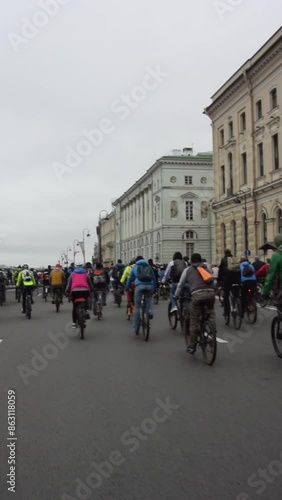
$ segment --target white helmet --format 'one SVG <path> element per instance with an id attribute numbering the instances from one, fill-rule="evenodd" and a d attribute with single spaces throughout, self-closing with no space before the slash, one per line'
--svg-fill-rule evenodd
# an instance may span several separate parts
<path id="1" fill-rule="evenodd" d="M 77 267 L 83 267 L 83 263 L 81 262 L 79 262 L 74 265 Z"/>

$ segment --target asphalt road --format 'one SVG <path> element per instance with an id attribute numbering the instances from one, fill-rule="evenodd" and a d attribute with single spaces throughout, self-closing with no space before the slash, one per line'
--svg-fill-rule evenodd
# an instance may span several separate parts
<path id="1" fill-rule="evenodd" d="M 14 300 L 14 292 L 9 291 L 7 304 L 0 308 L 0 319 L 1 447 L 1 499 L 40 500 L 110 499 L 117 500 L 176 500 L 180 499 L 237 500 L 261 499 L 282 500 L 282 405 L 281 390 L 282 360 L 275 355 L 270 338 L 270 324 L 274 311 L 260 310 L 257 325 L 251 328 L 244 323 L 240 332 L 224 325 L 221 309 L 217 303 L 218 353 L 216 363 L 211 367 L 205 365 L 200 351 L 193 357 L 186 353 L 180 329 L 173 331 L 168 326 L 165 301 L 155 306 L 150 339 L 148 343 L 132 336 L 130 323 L 125 320 L 125 302 L 119 310 L 110 297 L 101 322 L 93 317 L 88 322 L 85 339 L 81 341 L 77 332 L 70 329 L 71 305 L 66 302 L 58 315 L 54 307 L 37 296 L 31 321 L 21 314 L 19 306 Z M 7 396 L 9 388 L 15 392 L 16 414 L 16 434 L 8 442 Z M 13 479 L 13 457 L 16 456 L 16 493 L 8 490 L 7 478 Z M 10 410 L 13 411 L 13 391 L 10 395 Z"/>

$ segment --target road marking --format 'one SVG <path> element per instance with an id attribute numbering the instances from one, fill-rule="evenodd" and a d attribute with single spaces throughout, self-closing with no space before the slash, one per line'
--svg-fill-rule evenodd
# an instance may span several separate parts
<path id="1" fill-rule="evenodd" d="M 217 337 L 217 342 L 220 343 L 228 343 L 228 341 L 222 339 Z"/>
<path id="2" fill-rule="evenodd" d="M 0 343 L 4 340 L 0 339 Z"/>

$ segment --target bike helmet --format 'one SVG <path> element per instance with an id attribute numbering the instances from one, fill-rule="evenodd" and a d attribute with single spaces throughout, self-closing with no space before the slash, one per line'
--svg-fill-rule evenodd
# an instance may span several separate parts
<path id="1" fill-rule="evenodd" d="M 92 264 L 89 262 L 88 261 L 85 265 L 86 270 L 87 269 L 91 269 L 92 268 Z"/>
<path id="2" fill-rule="evenodd" d="M 24 269 L 28 269 L 30 267 L 26 264 L 25 264 L 21 267 Z"/>
<path id="3" fill-rule="evenodd" d="M 79 262 L 75 264 L 75 267 L 83 267 L 83 263 L 81 262 Z"/>

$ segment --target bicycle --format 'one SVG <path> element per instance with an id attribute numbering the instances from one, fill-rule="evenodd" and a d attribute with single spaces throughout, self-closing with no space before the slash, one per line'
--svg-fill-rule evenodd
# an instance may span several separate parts
<path id="1" fill-rule="evenodd" d="M 80 331 L 80 338 L 83 339 L 84 337 L 84 333 L 86 326 L 86 310 L 87 302 L 85 298 L 80 297 L 78 298 L 74 298 L 75 308 L 76 306 L 77 322 L 78 327 L 79 325 Z"/>
<path id="2" fill-rule="evenodd" d="M 179 318 L 180 323 L 183 336 L 184 335 L 189 335 L 190 321 L 190 307 L 191 297 L 187 298 L 188 297 L 182 296 L 177 303 Z"/>
<path id="3" fill-rule="evenodd" d="M 26 313 L 26 317 L 29 319 L 31 319 L 32 304 L 32 300 L 31 289 L 30 291 L 27 287 L 26 293 L 25 306 Z"/>
<path id="4" fill-rule="evenodd" d="M 179 318 L 179 314 L 178 310 L 176 310 L 172 312 L 170 312 L 172 307 L 172 304 L 171 299 L 168 304 L 168 318 L 169 324 L 172 330 L 175 330 L 177 326 Z"/>
<path id="5" fill-rule="evenodd" d="M 203 357 L 206 364 L 211 365 L 215 362 L 216 357 L 217 353 L 217 347 L 216 330 L 213 324 L 210 319 L 210 315 L 208 309 L 206 305 L 201 305 L 201 314 L 199 320 L 200 325 L 199 328 L 199 332 L 197 340 L 197 345 L 202 351 Z M 190 337 L 189 328 L 185 330 L 185 343 L 187 349 L 190 344 Z"/>
<path id="6" fill-rule="evenodd" d="M 17 302 L 19 303 L 21 302 L 21 298 L 22 292 L 21 287 L 16 287 L 15 294 L 15 300 L 19 301 Z"/>
<path id="7" fill-rule="evenodd" d="M 248 288 L 247 290 L 245 306 L 245 310 L 247 315 L 247 319 L 250 324 L 254 324 L 256 322 L 257 316 L 257 306 L 255 298 L 254 293 L 251 289 Z"/>
<path id="8" fill-rule="evenodd" d="M 159 289 L 155 292 L 154 292 L 152 297 L 153 299 L 154 304 L 157 305 L 159 301 Z"/>
<path id="9" fill-rule="evenodd" d="M 159 289 L 159 294 L 161 299 L 162 297 L 162 300 L 167 300 L 169 297 L 169 289 L 167 285 L 162 283 L 161 282 Z"/>
<path id="10" fill-rule="evenodd" d="M 122 289 L 120 285 L 118 285 L 114 290 L 114 300 L 118 306 L 119 307 L 121 306 L 122 296 Z"/>
<path id="11" fill-rule="evenodd" d="M 147 309 L 147 298 L 151 292 L 144 290 L 142 291 L 141 300 L 141 304 L 139 314 L 139 323 L 138 332 L 135 334 L 138 335 L 139 333 L 139 329 L 141 326 L 142 330 L 142 336 L 144 341 L 148 341 L 149 340 L 150 328 L 150 320 L 149 315 Z"/>
<path id="12" fill-rule="evenodd" d="M 235 329 L 238 330 L 241 328 L 242 320 L 242 309 L 240 295 L 240 286 L 237 284 L 233 284 L 230 291 L 229 301 L 230 305 L 230 310 L 229 314 L 224 314 L 225 320 L 225 325 L 229 325 L 230 320 L 230 316 L 232 316 L 233 320 L 233 324 Z"/>
<path id="13" fill-rule="evenodd" d="M 55 291 L 55 298 L 54 300 L 57 314 L 59 312 L 60 306 L 62 299 L 61 290 L 58 288 L 56 288 Z"/>
<path id="14" fill-rule="evenodd" d="M 277 316 L 274 317 L 271 324 L 271 337 L 273 346 L 276 353 L 278 357 L 282 358 L 282 309 L 280 305 L 279 308 L 277 306 Z"/>
<path id="15" fill-rule="evenodd" d="M 102 291 L 99 290 L 94 292 L 96 295 L 97 299 L 95 302 L 93 299 L 93 311 L 94 315 L 97 315 L 98 320 L 101 320 L 103 313 L 103 302 Z"/>
<path id="16" fill-rule="evenodd" d="M 46 302 L 47 302 L 47 298 L 50 291 L 49 289 L 49 285 L 44 285 L 43 288 L 43 298 L 45 301 Z"/>

